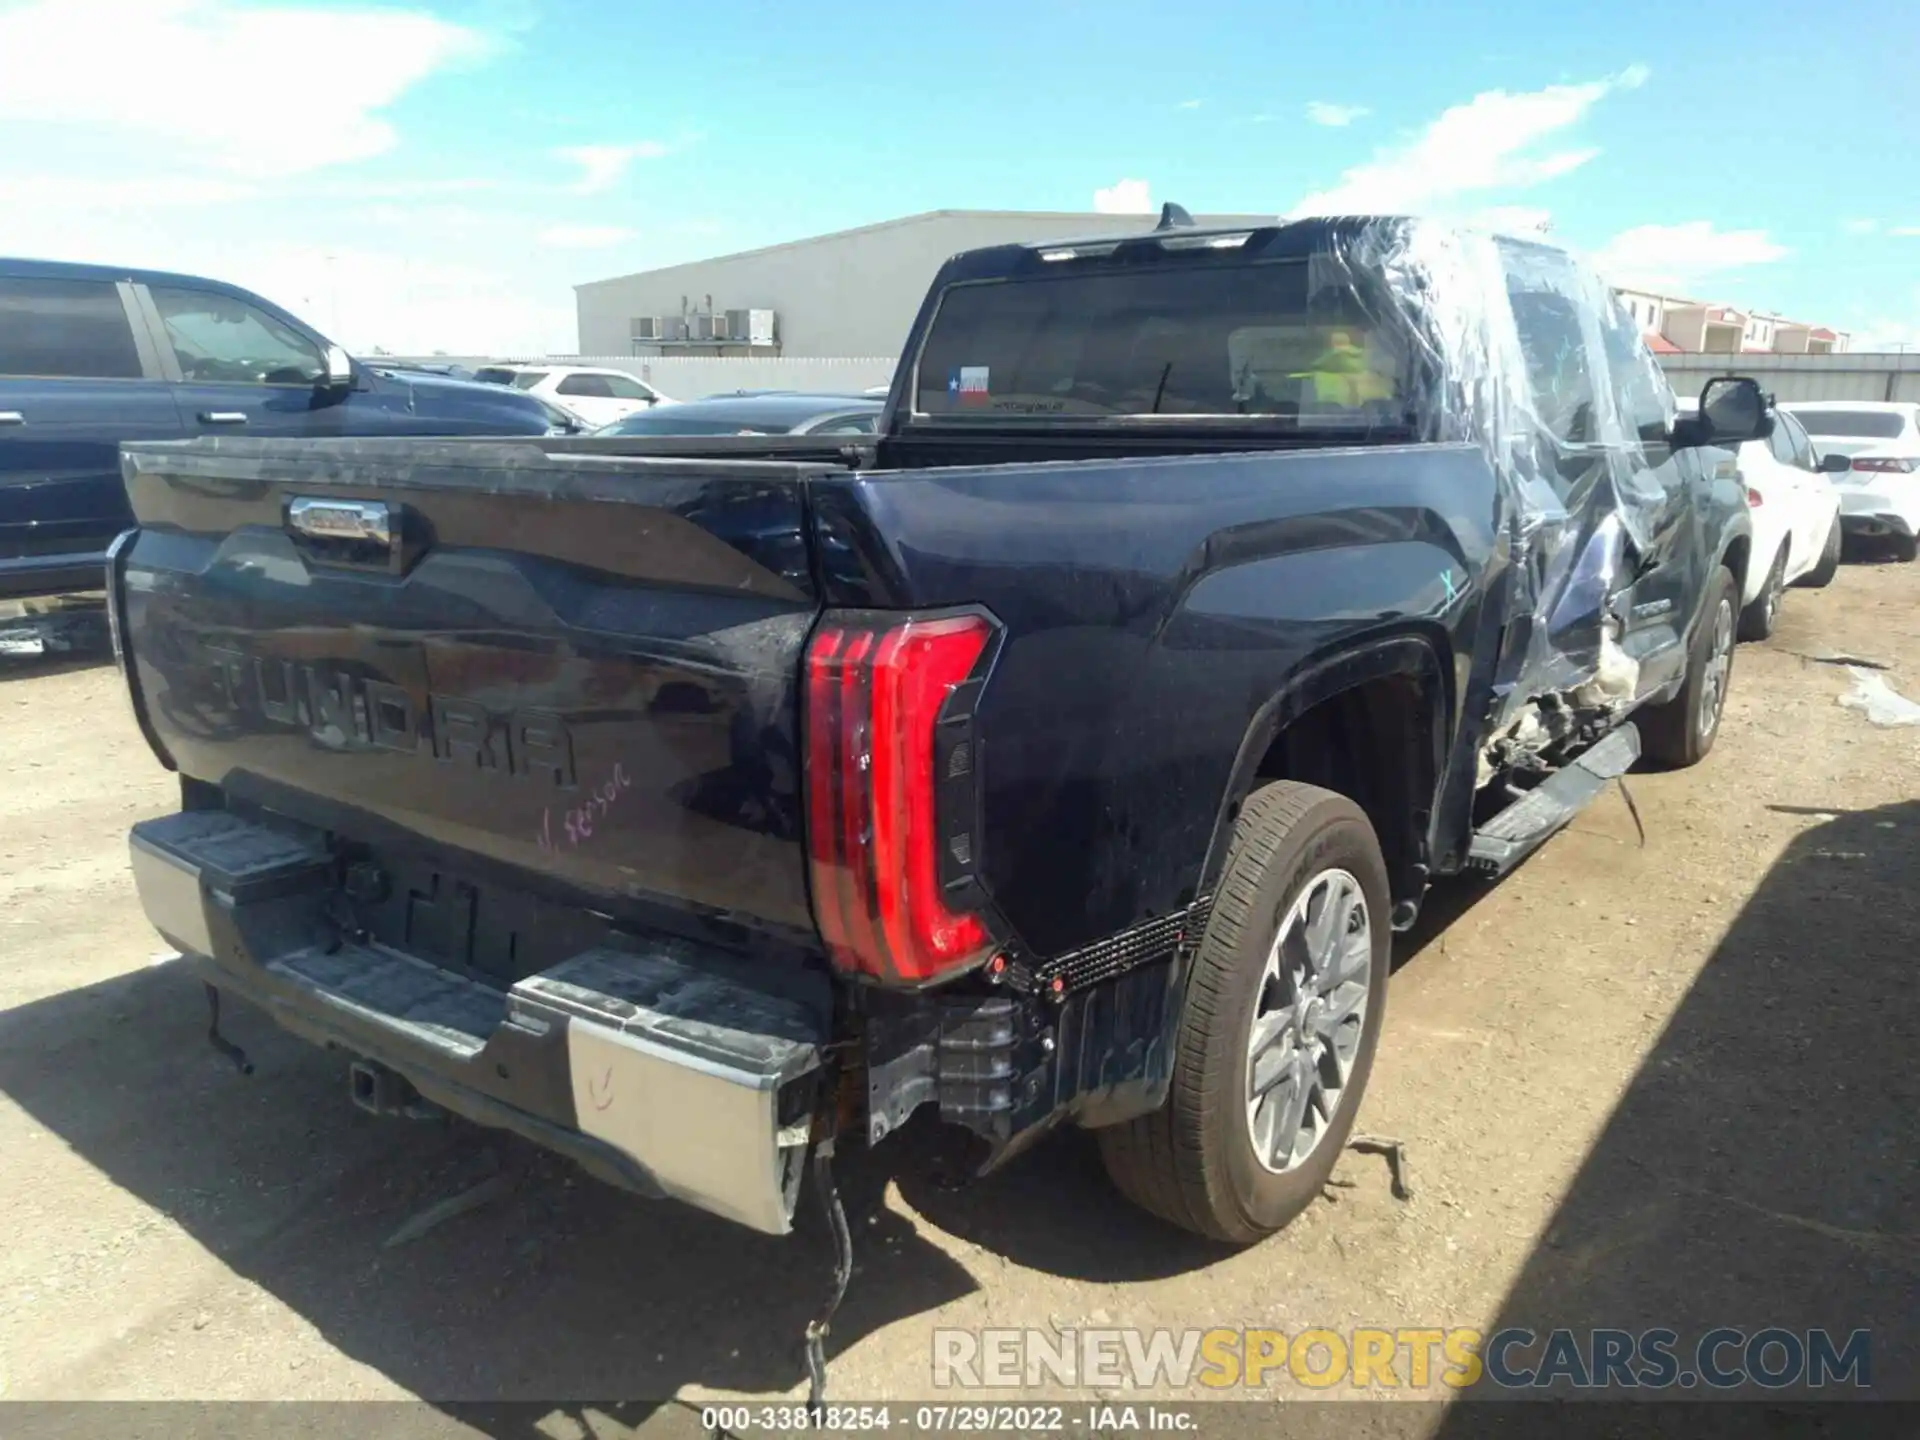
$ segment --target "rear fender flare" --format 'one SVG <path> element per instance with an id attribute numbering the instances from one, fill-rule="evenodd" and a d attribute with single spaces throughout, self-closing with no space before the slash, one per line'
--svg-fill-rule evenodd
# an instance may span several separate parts
<path id="1" fill-rule="evenodd" d="M 1418 838 L 1419 861 L 1396 874 L 1390 857 L 1388 871 L 1396 889 L 1395 901 L 1416 899 L 1424 881 L 1432 818 L 1444 772 L 1446 749 L 1457 701 L 1442 648 L 1422 633 L 1403 631 L 1357 641 L 1303 664 L 1253 716 L 1234 761 L 1202 869 L 1200 895 L 1210 894 L 1224 865 L 1240 806 L 1254 785 L 1263 758 L 1283 728 L 1324 701 L 1370 681 L 1393 676 L 1417 676 L 1432 702 L 1425 720 L 1431 766 L 1432 793 L 1426 802 L 1427 820 Z M 1120 1123 L 1165 1104 L 1177 1055 L 1191 953 L 1179 952 L 1166 975 L 1158 1061 L 1141 1074 L 1078 1106 L 1077 1122 L 1090 1128 Z"/>
<path id="2" fill-rule="evenodd" d="M 1261 762 L 1282 730 L 1320 703 L 1368 682 L 1394 676 L 1416 676 L 1431 701 L 1424 725 L 1429 742 L 1422 756 L 1429 766 L 1425 779 L 1431 783 L 1418 836 L 1418 874 L 1394 873 L 1395 900 L 1417 899 L 1423 885 L 1435 798 L 1444 775 L 1448 737 L 1456 703 L 1450 670 L 1434 642 L 1422 633 L 1402 633 L 1370 639 L 1306 663 L 1254 714 L 1236 755 L 1218 811 L 1201 872 L 1201 894 L 1209 893 L 1218 881 L 1231 841 L 1239 810 L 1255 783 Z"/>

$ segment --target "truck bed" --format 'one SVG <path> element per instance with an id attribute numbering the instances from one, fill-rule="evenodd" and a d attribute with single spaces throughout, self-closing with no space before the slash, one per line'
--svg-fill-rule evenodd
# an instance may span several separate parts
<path id="1" fill-rule="evenodd" d="M 218 787 L 229 804 L 265 807 L 377 848 L 410 878 L 373 918 L 399 943 L 510 980 L 539 966 L 542 940 L 582 906 L 626 922 L 804 949 L 818 945 L 807 897 L 797 690 L 807 638 L 824 606 L 865 612 L 977 607 L 1003 632 L 981 708 L 983 825 L 976 868 L 1006 923 L 1039 955 L 1069 951 L 1190 903 L 1232 762 L 1260 700 L 1311 655 L 1371 630 L 1427 633 L 1441 650 L 1479 621 L 1478 595 L 1459 588 L 1486 568 L 1502 521 L 1500 492 L 1482 454 L 1464 444 L 1164 455 L 860 470 L 816 440 L 647 441 L 212 441 L 127 446 L 123 466 L 140 531 L 121 557 L 123 625 L 138 704 L 159 749 L 185 775 Z M 299 499 L 389 506 L 391 545 L 339 544 L 292 530 L 288 507 Z M 439 896 L 464 883 L 477 891 L 448 922 Z"/>

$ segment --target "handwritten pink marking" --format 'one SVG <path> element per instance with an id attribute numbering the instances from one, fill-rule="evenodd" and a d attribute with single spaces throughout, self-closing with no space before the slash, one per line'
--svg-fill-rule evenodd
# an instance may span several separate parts
<path id="1" fill-rule="evenodd" d="M 590 1077 L 589 1088 L 591 1102 L 596 1110 L 604 1111 L 611 1107 L 613 1099 L 613 1081 L 611 1067 L 604 1067 L 598 1076 Z"/>
<path id="2" fill-rule="evenodd" d="M 550 851 L 576 848 L 594 836 L 594 821 L 607 815 L 622 793 L 631 788 L 631 781 L 620 762 L 615 762 L 609 777 L 594 788 L 580 805 L 566 809 L 562 814 L 564 846 L 553 838 L 551 808 L 544 809 L 536 840 L 541 849 Z"/>

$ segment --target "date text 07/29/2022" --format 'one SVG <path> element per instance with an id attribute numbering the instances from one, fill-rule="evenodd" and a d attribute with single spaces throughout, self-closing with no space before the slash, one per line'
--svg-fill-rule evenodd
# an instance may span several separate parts
<path id="1" fill-rule="evenodd" d="M 1067 1405 L 1052 1403 L 1006 1404 L 964 1403 L 918 1404 L 830 1404 L 815 1408 L 798 1404 L 725 1404 L 704 1407 L 700 1422 L 710 1434 L 745 1436 L 756 1434 L 781 1435 L 812 1431 L 857 1433 L 898 1431 L 931 1434 L 1034 1434 L 1073 1433 L 1100 1434 L 1127 1431 L 1192 1432 L 1201 1428 L 1194 1410 L 1176 1405 L 1103 1402 Z"/>

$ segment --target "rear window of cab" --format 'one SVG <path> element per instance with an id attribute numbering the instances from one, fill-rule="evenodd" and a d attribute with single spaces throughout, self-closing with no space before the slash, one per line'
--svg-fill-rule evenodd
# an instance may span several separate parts
<path id="1" fill-rule="evenodd" d="M 1404 415 L 1408 368 L 1402 339 L 1371 324 L 1350 287 L 1311 285 L 1307 260 L 1198 267 L 1148 266 L 953 285 L 943 296 L 917 363 L 915 411 L 924 416 L 959 419 L 1056 419 L 1155 416 L 1264 416 L 1316 429 L 1400 422 Z"/>

